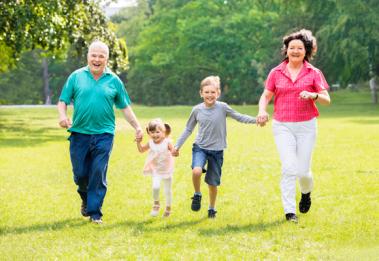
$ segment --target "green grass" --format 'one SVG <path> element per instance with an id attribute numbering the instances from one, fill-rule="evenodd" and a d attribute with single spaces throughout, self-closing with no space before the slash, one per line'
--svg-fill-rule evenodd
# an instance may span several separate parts
<path id="1" fill-rule="evenodd" d="M 108 191 L 103 208 L 105 223 L 101 226 L 94 225 L 79 215 L 80 200 L 73 182 L 68 150 L 67 133 L 58 127 L 56 108 L 0 108 L 0 255 L 2 260 L 98 260 L 110 259 L 121 260 L 239 260 L 377 260 L 379 253 L 379 107 L 370 104 L 369 92 L 340 92 L 332 93 L 333 105 L 329 107 L 320 107 L 319 132 L 313 162 L 315 185 L 312 208 L 307 215 L 300 214 L 298 225 L 285 223 L 280 198 L 280 165 L 271 131 L 271 125 L 261 128 L 228 120 L 228 147 L 225 153 L 222 184 L 217 201 L 218 215 L 215 220 L 207 220 L 206 213 L 208 191 L 203 183 L 203 207 L 199 213 L 193 213 L 190 209 L 190 198 L 193 191 L 190 172 L 192 135 L 181 150 L 181 156 L 177 158 L 173 189 L 174 199 L 172 216 L 167 219 L 148 217 L 151 206 L 151 180 L 140 175 L 146 154 L 139 154 L 133 141 L 133 132 L 118 112 L 116 137 L 108 174 Z M 186 106 L 162 107 L 133 106 L 142 124 L 155 117 L 161 117 L 172 125 L 174 140 L 178 137 L 183 129 L 191 108 Z M 232 106 L 239 111 L 256 115 L 257 106 Z"/>

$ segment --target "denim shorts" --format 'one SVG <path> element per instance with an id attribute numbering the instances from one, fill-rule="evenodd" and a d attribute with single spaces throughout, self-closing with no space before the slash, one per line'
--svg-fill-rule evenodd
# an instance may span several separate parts
<path id="1" fill-rule="evenodd" d="M 223 150 L 220 151 L 208 150 L 200 148 L 197 144 L 193 144 L 192 153 L 192 166 L 191 164 L 192 169 L 196 167 L 202 168 L 204 174 L 206 172 L 205 178 L 205 182 L 209 185 L 215 186 L 219 186 L 221 182 L 221 178 L 223 161 Z M 205 165 L 207 165 L 206 167 L 205 169 Z"/>

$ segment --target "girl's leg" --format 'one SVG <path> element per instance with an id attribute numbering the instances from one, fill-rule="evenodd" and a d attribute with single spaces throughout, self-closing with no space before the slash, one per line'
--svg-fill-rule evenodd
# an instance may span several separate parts
<path id="1" fill-rule="evenodd" d="M 297 171 L 296 138 L 292 132 L 290 124 L 282 123 L 273 120 L 273 129 L 275 141 L 280 157 L 282 168 L 281 190 L 282 192 L 282 201 L 285 214 L 291 213 L 296 214 L 296 181 Z"/>
<path id="2" fill-rule="evenodd" d="M 152 216 L 157 216 L 160 208 L 159 197 L 160 188 L 160 184 L 161 178 L 158 176 L 153 176 L 152 179 L 153 198 L 154 202 L 153 207 L 151 213 Z"/>
<path id="3" fill-rule="evenodd" d="M 215 206 L 217 194 L 217 186 L 209 185 L 208 184 L 209 190 L 209 208 L 211 209 L 215 209 Z"/>
<path id="4" fill-rule="evenodd" d="M 172 197 L 172 178 L 167 178 L 169 179 L 163 179 L 164 188 L 166 200 L 166 207 L 165 211 L 163 215 L 164 217 L 168 217 L 169 216 L 171 211 Z"/>

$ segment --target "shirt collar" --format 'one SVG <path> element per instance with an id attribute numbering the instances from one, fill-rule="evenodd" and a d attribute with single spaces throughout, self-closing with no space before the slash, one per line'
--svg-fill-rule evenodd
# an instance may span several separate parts
<path id="1" fill-rule="evenodd" d="M 284 61 L 276 67 L 276 70 L 281 71 L 284 73 L 287 71 L 286 67 L 288 63 L 288 60 L 286 60 Z M 304 60 L 303 64 L 304 68 L 308 69 L 312 69 L 313 68 L 311 64 L 305 60 Z"/>
<path id="2" fill-rule="evenodd" d="M 103 74 L 110 74 L 113 72 L 106 66 L 103 72 Z M 88 72 L 90 72 L 89 66 L 88 65 L 84 67 L 84 70 Z"/>

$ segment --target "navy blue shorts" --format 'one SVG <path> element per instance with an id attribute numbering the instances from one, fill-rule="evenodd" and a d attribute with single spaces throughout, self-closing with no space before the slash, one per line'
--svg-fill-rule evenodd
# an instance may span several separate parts
<path id="1" fill-rule="evenodd" d="M 221 178 L 223 161 L 223 150 L 220 151 L 208 150 L 200 148 L 197 144 L 193 144 L 192 153 L 192 166 L 191 164 L 192 169 L 196 167 L 202 168 L 203 173 L 206 173 L 205 178 L 205 182 L 209 185 L 215 186 L 219 186 L 221 182 Z M 205 165 L 207 165 L 206 167 L 205 169 Z"/>

